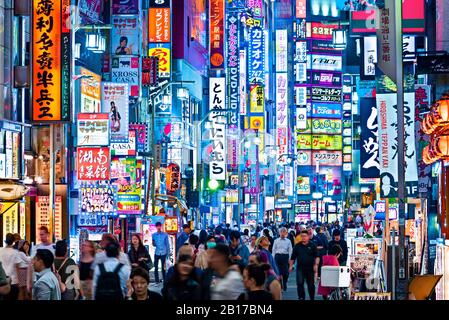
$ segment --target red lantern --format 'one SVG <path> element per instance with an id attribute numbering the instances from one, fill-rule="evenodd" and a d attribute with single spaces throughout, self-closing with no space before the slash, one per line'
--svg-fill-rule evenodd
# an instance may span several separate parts
<path id="1" fill-rule="evenodd" d="M 181 178 L 181 174 L 179 165 L 172 163 L 167 167 L 166 174 L 166 186 L 168 191 L 172 193 L 176 192 L 180 187 Z"/>

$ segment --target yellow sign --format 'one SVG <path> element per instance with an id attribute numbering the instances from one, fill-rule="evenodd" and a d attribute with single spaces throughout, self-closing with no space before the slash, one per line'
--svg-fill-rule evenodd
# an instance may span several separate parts
<path id="1" fill-rule="evenodd" d="M 264 88 L 261 86 L 257 85 L 253 85 L 252 87 L 251 85 L 250 96 L 250 112 L 253 113 L 263 113 L 264 111 Z"/>
<path id="2" fill-rule="evenodd" d="M 170 60 L 171 62 L 171 53 L 169 48 L 159 47 L 155 47 L 157 48 L 150 48 L 149 51 L 149 56 L 158 58 L 159 77 L 163 78 L 170 77 L 171 67 Z"/>
<path id="3" fill-rule="evenodd" d="M 262 130 L 264 129 L 264 116 L 253 116 L 249 117 L 249 129 Z"/>
<path id="4" fill-rule="evenodd" d="M 16 234 L 14 233 L 18 233 L 18 221 L 19 217 L 18 210 L 18 203 L 3 202 L 0 206 L 0 213 L 2 214 L 3 226 L 3 241 L 5 238 L 6 234 L 11 233 Z"/>
<path id="5" fill-rule="evenodd" d="M 308 134 L 298 134 L 297 137 L 297 149 L 300 150 L 310 150 L 312 145 L 312 135 Z"/>
<path id="6" fill-rule="evenodd" d="M 338 135 L 314 135 L 298 134 L 297 139 L 297 146 L 298 150 L 342 150 L 342 136 Z"/>

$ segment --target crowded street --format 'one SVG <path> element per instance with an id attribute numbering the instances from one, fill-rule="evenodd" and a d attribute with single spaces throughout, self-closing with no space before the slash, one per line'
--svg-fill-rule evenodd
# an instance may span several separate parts
<path id="1" fill-rule="evenodd" d="M 449 18 L 449 0 L 0 0 L 0 315 L 4 305 L 60 301 L 54 305 L 75 301 L 86 307 L 103 303 L 114 313 L 114 302 L 143 301 L 160 304 L 160 308 L 146 307 L 145 311 L 209 318 L 224 316 L 272 316 L 294 310 L 329 311 L 333 308 L 300 308 L 305 305 L 360 304 L 355 301 L 449 301 Z"/>

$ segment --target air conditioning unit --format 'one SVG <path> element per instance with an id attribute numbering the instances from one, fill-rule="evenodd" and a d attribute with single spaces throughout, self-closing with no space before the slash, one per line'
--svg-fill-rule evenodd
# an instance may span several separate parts
<path id="1" fill-rule="evenodd" d="M 31 14 L 31 5 L 30 0 L 14 0 L 14 15 L 17 16 L 30 16 Z"/>
<path id="2" fill-rule="evenodd" d="M 14 87 L 17 88 L 29 88 L 30 86 L 30 70 L 29 66 L 14 66 Z"/>

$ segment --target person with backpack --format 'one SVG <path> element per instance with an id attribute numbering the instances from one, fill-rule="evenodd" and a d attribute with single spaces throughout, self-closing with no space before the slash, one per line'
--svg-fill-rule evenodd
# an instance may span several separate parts
<path id="1" fill-rule="evenodd" d="M 56 242 L 54 265 L 57 277 L 60 282 L 61 294 L 61 300 L 75 300 L 79 298 L 81 294 L 80 289 L 80 285 L 79 270 L 78 266 L 74 260 L 68 257 L 68 248 L 67 244 L 65 240 L 61 240 Z"/>
<path id="2" fill-rule="evenodd" d="M 127 283 L 130 276 L 131 269 L 130 266 L 122 264 L 119 260 L 120 249 L 118 242 L 110 242 L 105 248 L 106 260 L 95 267 L 93 279 L 93 292 L 94 300 L 124 300 L 126 295 L 128 292 Z"/>

